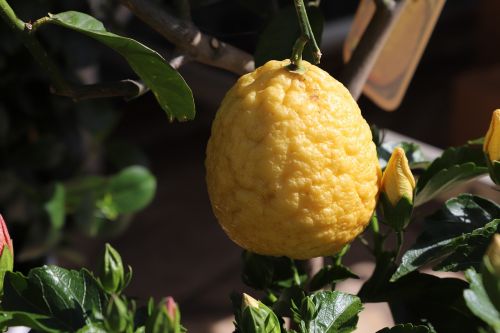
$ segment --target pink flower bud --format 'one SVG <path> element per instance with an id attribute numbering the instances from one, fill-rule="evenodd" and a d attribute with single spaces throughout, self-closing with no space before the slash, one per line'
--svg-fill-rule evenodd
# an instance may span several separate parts
<path id="1" fill-rule="evenodd" d="M 175 320 L 174 319 L 176 316 L 177 305 L 175 302 L 173 297 L 168 296 L 166 299 L 165 308 L 166 306 L 167 313 L 171 320 Z"/>
<path id="2" fill-rule="evenodd" d="M 11 253 L 12 256 L 13 254 L 13 245 L 7 227 L 3 218 L 1 214 L 0 215 L 0 257 L 3 253 L 3 251 L 6 244 L 8 248 Z"/>

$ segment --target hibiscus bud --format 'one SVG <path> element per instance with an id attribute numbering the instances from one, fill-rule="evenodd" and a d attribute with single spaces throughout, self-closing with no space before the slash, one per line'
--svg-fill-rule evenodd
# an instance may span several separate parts
<path id="1" fill-rule="evenodd" d="M 259 302 L 251 296 L 245 293 L 243 293 L 242 302 L 242 311 L 246 309 L 247 307 L 258 308 L 259 306 Z"/>
<path id="2" fill-rule="evenodd" d="M 259 333 L 264 332 L 273 333 L 277 333 L 281 332 L 279 320 L 272 310 L 268 307 L 247 294 L 243 294 L 241 309 L 241 316 L 235 322 L 241 333 Z"/>
<path id="3" fill-rule="evenodd" d="M 0 214 L 0 294 L 3 293 L 3 284 L 5 273 L 13 270 L 13 245 L 7 228 L 2 216 Z"/>
<path id="4" fill-rule="evenodd" d="M 118 293 L 122 291 L 126 284 L 126 279 L 122 261 L 120 254 L 109 244 L 106 244 L 105 252 L 104 257 L 102 264 L 99 278 L 104 289 L 109 293 Z"/>
<path id="5" fill-rule="evenodd" d="M 174 322 L 176 321 L 176 317 L 178 316 L 178 310 L 177 305 L 173 298 L 173 297 L 170 297 L 170 296 L 166 298 L 165 307 L 167 311 L 167 314 L 171 321 Z"/>
<path id="6" fill-rule="evenodd" d="M 486 154 L 491 162 L 496 161 L 500 161 L 500 109 L 496 109 L 493 113 L 491 121 L 490 126 L 485 137 L 483 149 Z"/>
<path id="7" fill-rule="evenodd" d="M 130 313 L 126 303 L 117 295 L 113 294 L 110 299 L 106 311 L 106 324 L 108 331 L 113 332 L 126 332 L 128 327 L 133 326 L 133 319 Z"/>
<path id="8" fill-rule="evenodd" d="M 381 189 L 389 201 L 395 207 L 403 197 L 407 198 L 410 202 L 413 202 L 413 192 L 416 185 L 412 174 L 404 150 L 399 147 L 394 150 L 383 174 Z"/>
<path id="9" fill-rule="evenodd" d="M 494 274 L 499 278 L 500 278 L 500 234 L 496 233 L 498 234 L 495 234 L 486 252 L 486 255 L 488 259 Z"/>
<path id="10" fill-rule="evenodd" d="M 145 333 L 177 333 L 186 332 L 180 322 L 180 312 L 176 303 L 172 297 L 166 297 L 155 307 L 146 322 L 145 329 Z"/>

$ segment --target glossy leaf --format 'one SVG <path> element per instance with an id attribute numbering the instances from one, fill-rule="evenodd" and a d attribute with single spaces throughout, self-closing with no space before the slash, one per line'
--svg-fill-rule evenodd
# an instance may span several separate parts
<path id="1" fill-rule="evenodd" d="M 53 194 L 51 198 L 44 206 L 45 209 L 48 215 L 53 228 L 58 229 L 62 228 L 64 224 L 65 218 L 65 189 L 63 185 L 59 183 L 57 183 L 54 188 Z"/>
<path id="2" fill-rule="evenodd" d="M 393 314 L 395 322 L 406 322 L 419 323 L 423 318 L 434 327 L 437 332 L 476 332 L 480 323 L 467 308 L 461 295 L 467 287 L 467 282 L 454 278 L 440 278 L 432 275 L 413 272 L 393 282 L 388 281 L 391 274 L 386 274 L 386 279 L 382 278 L 383 274 L 379 274 L 379 280 L 371 282 L 369 288 L 363 287 L 359 294 L 363 302 L 388 302 Z"/>
<path id="3" fill-rule="evenodd" d="M 117 35 L 107 31 L 101 22 L 87 14 L 74 11 L 69 11 L 53 15 L 49 14 L 50 22 L 77 31 L 97 40 L 121 54 L 127 61 L 131 67 L 144 82 L 152 91 L 161 107 L 167 114 L 170 120 L 176 119 L 183 121 L 194 118 L 195 114 L 195 108 L 192 93 L 190 89 L 180 74 L 168 64 L 160 54 L 146 46 L 133 39 Z"/>
<path id="4" fill-rule="evenodd" d="M 377 333 L 430 333 L 430 331 L 428 327 L 421 325 L 414 326 L 413 324 L 401 324 L 395 326 L 391 328 L 385 328 L 381 330 L 377 331 Z"/>
<path id="5" fill-rule="evenodd" d="M 468 194 L 463 194 L 458 197 L 448 200 L 443 208 L 425 220 L 424 232 L 419 236 L 415 244 L 403 255 L 401 264 L 391 279 L 395 280 L 429 263 L 438 263 L 433 267 L 438 270 L 456 271 L 479 266 L 485 251 L 490 242 L 492 235 L 499 230 L 500 219 L 494 219 L 500 216 L 500 206 L 486 199 Z"/>
<path id="6" fill-rule="evenodd" d="M 257 43 L 255 54 L 255 59 L 256 67 L 260 66 L 270 60 L 281 60 L 289 58 L 291 55 L 293 46 L 296 40 L 300 35 L 300 28 L 297 19 L 297 15 L 293 6 L 289 6 L 281 10 L 274 16 L 261 34 Z M 307 10 L 309 20 L 318 45 L 320 44 L 324 20 L 320 9 L 311 5 Z M 307 43 L 303 53 L 303 59 L 310 61 L 313 59 L 311 49 Z"/>
<path id="7" fill-rule="evenodd" d="M 315 311 L 316 315 L 313 319 L 306 323 L 307 332 L 312 333 L 347 333 L 355 330 L 358 320 L 358 313 L 363 309 L 362 304 L 359 298 L 355 296 L 337 291 L 321 291 L 313 294 L 312 296 L 312 300 L 316 308 Z"/>
<path id="8" fill-rule="evenodd" d="M 470 284 L 470 289 L 465 290 L 463 294 L 466 303 L 469 309 L 477 316 L 493 328 L 496 333 L 500 332 L 500 313 L 491 302 L 484 288 L 481 276 L 474 269 L 469 269 L 466 273 L 466 277 Z"/>
<path id="9" fill-rule="evenodd" d="M 441 193 L 470 180 L 480 175 L 488 173 L 488 171 L 482 150 L 476 146 L 464 146 L 446 149 L 441 157 L 434 160 L 431 164 L 419 178 L 416 187 L 415 206 L 420 205 L 432 199 Z"/>
<path id="10" fill-rule="evenodd" d="M 41 325 L 64 332 L 75 331 L 95 320 L 94 314 L 103 313 L 103 307 L 106 297 L 93 276 L 86 270 L 77 271 L 69 270 L 54 266 L 45 266 L 31 270 L 27 277 L 19 273 L 6 273 L 4 295 L 2 302 L 2 309 L 8 312 L 9 321 L 3 321 L 3 317 L 0 318 L 0 325 L 8 325 L 14 322 L 37 329 Z"/>

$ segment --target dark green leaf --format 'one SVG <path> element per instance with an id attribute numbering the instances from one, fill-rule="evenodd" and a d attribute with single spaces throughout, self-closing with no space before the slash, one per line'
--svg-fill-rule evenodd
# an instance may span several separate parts
<path id="1" fill-rule="evenodd" d="M 112 199 L 111 207 L 115 208 L 118 213 L 131 213 L 142 209 L 150 203 L 154 197 L 156 189 L 156 179 L 146 168 L 138 166 L 133 166 L 125 169 L 110 179 L 108 191 Z"/>
<path id="2" fill-rule="evenodd" d="M 259 255 L 245 250 L 242 254 L 243 266 L 242 278 L 244 283 L 249 286 L 258 290 L 267 290 L 265 289 L 279 290 L 290 287 L 292 286 L 294 279 L 293 262 L 291 259 L 284 257 L 276 257 Z M 305 276 L 301 275 L 302 280 L 305 280 Z"/>
<path id="3" fill-rule="evenodd" d="M 11 320 L 19 323 L 23 320 L 23 325 L 36 325 L 31 328 L 39 328 L 38 325 L 43 325 L 53 329 L 57 329 L 64 332 L 71 331 L 76 331 L 80 328 L 96 320 L 94 315 L 103 313 L 103 305 L 106 300 L 105 295 L 92 275 L 86 270 L 77 271 L 69 270 L 54 266 L 46 266 L 32 269 L 26 277 L 19 273 L 6 273 L 4 295 L 2 302 L 2 310 L 10 312 Z"/>
<path id="4" fill-rule="evenodd" d="M 65 189 L 63 185 L 59 183 L 56 183 L 51 199 L 47 202 L 46 202 L 44 207 L 48 215 L 53 228 L 58 229 L 62 228 L 64 224 L 65 218 Z"/>
<path id="5" fill-rule="evenodd" d="M 420 205 L 432 199 L 442 192 L 449 190 L 454 187 L 470 180 L 473 178 L 488 172 L 485 159 L 481 148 L 473 146 L 464 146 L 446 149 L 441 157 L 434 160 L 431 164 L 419 178 L 416 187 L 415 206 Z"/>
<path id="6" fill-rule="evenodd" d="M 467 283 L 459 279 L 451 278 L 442 278 L 417 272 L 413 272 L 401 278 L 395 282 L 389 282 L 390 270 L 389 268 L 386 280 L 380 278 L 377 283 L 371 283 L 371 288 L 364 288 L 363 294 L 359 295 L 364 302 L 388 302 L 392 312 L 395 322 L 421 324 L 424 319 L 435 328 L 436 332 L 475 332 L 481 324 L 467 308 L 461 295 L 467 287 Z"/>
<path id="7" fill-rule="evenodd" d="M 415 326 L 412 324 L 401 324 L 395 326 L 391 328 L 385 328 L 379 331 L 376 332 L 378 333 L 430 333 L 430 331 L 428 327 L 421 325 Z"/>
<path id="8" fill-rule="evenodd" d="M 337 291 L 321 291 L 313 294 L 312 296 L 312 300 L 316 307 L 316 315 L 314 319 L 306 323 L 307 332 L 312 333 L 346 333 L 351 332 L 356 329 L 358 318 L 358 313 L 363 309 L 362 304 L 359 298 L 355 296 Z"/>
<path id="9" fill-rule="evenodd" d="M 470 289 L 465 290 L 463 294 L 468 307 L 474 314 L 492 327 L 497 333 L 500 332 L 500 313 L 491 302 L 484 288 L 481 276 L 473 268 L 466 271 L 466 277 L 470 284 Z"/>
<path id="10" fill-rule="evenodd" d="M 256 66 L 260 66 L 270 60 L 281 60 L 289 58 L 291 55 L 293 46 L 296 40 L 300 35 L 300 30 L 294 6 L 290 6 L 278 11 L 261 34 L 257 43 L 255 54 L 255 60 Z M 311 5 L 307 10 L 309 20 L 318 45 L 320 44 L 323 27 L 323 16 L 320 9 Z M 304 49 L 303 58 L 311 62 L 313 58 L 309 42 Z"/>
<path id="11" fill-rule="evenodd" d="M 349 278 L 359 279 L 359 277 L 355 274 L 347 267 L 343 265 L 327 265 L 320 270 L 316 275 L 314 275 L 309 284 L 310 290 L 314 291 L 320 289 L 329 284 L 334 284 L 340 282 Z"/>
<path id="12" fill-rule="evenodd" d="M 91 16 L 83 13 L 73 11 L 69 11 L 53 15 L 49 15 L 51 22 L 84 34 L 101 42 L 121 54 L 127 61 L 131 67 L 152 91 L 161 107 L 167 114 L 170 120 L 177 119 L 183 121 L 194 118 L 195 114 L 194 100 L 190 89 L 178 72 L 169 65 L 162 56 L 155 51 L 136 41 L 130 38 L 123 37 L 106 31 L 102 23 Z"/>
<path id="13" fill-rule="evenodd" d="M 409 163 L 411 169 L 417 169 L 424 168 L 428 166 L 430 162 L 425 158 L 421 150 L 420 146 L 414 143 L 404 142 L 386 142 L 378 146 L 377 150 L 379 161 L 381 168 L 385 168 L 395 148 L 400 147 L 404 150 Z"/>
<path id="14" fill-rule="evenodd" d="M 469 267 L 478 267 L 482 261 L 482 257 L 494 233 L 498 230 L 500 223 L 500 206 L 486 199 L 468 194 L 463 194 L 446 202 L 444 207 L 424 221 L 424 230 L 415 243 L 402 257 L 402 262 L 391 280 L 395 280 L 429 263 L 439 263 L 434 269 L 456 271 L 465 269 Z"/>

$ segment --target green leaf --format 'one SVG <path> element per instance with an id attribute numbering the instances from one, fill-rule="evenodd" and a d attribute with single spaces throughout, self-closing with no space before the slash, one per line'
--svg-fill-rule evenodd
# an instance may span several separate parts
<path id="1" fill-rule="evenodd" d="M 32 269 L 26 277 L 19 273 L 7 273 L 5 278 L 4 295 L 2 302 L 2 310 L 8 312 L 9 319 L 4 322 L 2 317 L 0 321 L 0 325 L 6 325 L 13 322 L 39 330 L 41 325 L 52 329 L 59 330 L 64 332 L 75 331 L 97 320 L 95 316 L 103 313 L 103 305 L 106 301 L 106 297 L 93 276 L 85 269 L 78 271 L 68 270 L 54 266 L 45 266 L 38 268 Z"/>
<path id="2" fill-rule="evenodd" d="M 45 210 L 49 216 L 52 227 L 56 229 L 60 229 L 63 227 L 65 219 L 65 189 L 63 185 L 59 183 L 56 183 L 53 194 L 50 200 L 46 202 L 44 206 Z"/>
<path id="3" fill-rule="evenodd" d="M 385 328 L 381 330 L 377 331 L 377 333 L 429 333 L 431 332 L 428 327 L 421 325 L 414 326 L 413 324 L 401 324 L 395 326 L 391 328 Z"/>
<path id="4" fill-rule="evenodd" d="M 255 54 L 255 59 L 256 67 L 260 66 L 270 60 L 281 60 L 289 58 L 291 55 L 293 46 L 296 40 L 300 35 L 300 30 L 294 6 L 289 6 L 276 13 L 264 30 L 261 34 L 257 43 Z M 320 44 L 323 27 L 324 19 L 320 9 L 310 5 L 307 9 L 308 17 L 317 43 Z M 309 42 L 304 49 L 303 58 L 311 62 L 313 58 Z"/>
<path id="5" fill-rule="evenodd" d="M 421 205 L 426 202 L 432 199 L 441 193 L 470 180 L 475 177 L 487 173 L 488 171 L 482 150 L 478 146 L 465 146 L 448 148 L 440 157 L 434 160 L 431 164 L 419 178 L 416 187 L 415 206 Z"/>
<path id="6" fill-rule="evenodd" d="M 0 313 L 0 329 L 4 330 L 10 327 L 19 326 L 23 326 L 31 328 L 41 332 L 52 333 L 57 333 L 64 332 L 63 328 L 59 328 L 58 324 L 53 322 L 51 318 L 43 315 L 39 315 L 35 313 L 20 312 L 12 311 L 3 311 L 3 309 Z"/>
<path id="7" fill-rule="evenodd" d="M 420 146 L 414 143 L 404 142 L 385 142 L 378 146 L 377 147 L 377 151 L 380 165 L 382 169 L 385 168 L 395 148 L 400 147 L 404 150 L 409 163 L 410 169 L 417 169 L 426 168 L 430 163 L 424 156 Z"/>
<path id="8" fill-rule="evenodd" d="M 118 213 L 131 213 L 142 209 L 150 203 L 154 197 L 156 189 L 156 179 L 146 168 L 138 166 L 133 166 L 125 169 L 110 179 L 108 191 L 112 199 L 111 207 L 115 208 Z"/>
<path id="9" fill-rule="evenodd" d="M 161 107 L 167 114 L 170 120 L 176 119 L 183 121 L 194 118 L 195 114 L 195 108 L 192 93 L 190 89 L 180 74 L 168 64 L 162 56 L 155 51 L 140 43 L 133 39 L 117 35 L 107 31 L 101 22 L 86 14 L 74 11 L 69 11 L 53 15 L 49 13 L 49 22 L 77 31 L 97 40 L 121 54 L 127 61 L 131 67 L 152 91 Z"/>
<path id="10" fill-rule="evenodd" d="M 429 263 L 441 263 L 433 267 L 438 270 L 455 271 L 464 270 L 470 267 L 478 267 L 482 261 L 482 257 L 494 233 L 499 230 L 500 220 L 494 218 L 500 216 L 500 206 L 484 198 L 468 194 L 463 194 L 446 202 L 444 207 L 424 221 L 424 231 L 417 239 L 416 243 L 403 255 L 401 264 L 391 279 L 395 280 Z"/>
<path id="11" fill-rule="evenodd" d="M 484 288 L 481 277 L 482 276 L 472 269 L 466 270 L 466 277 L 470 284 L 470 289 L 465 290 L 463 294 L 466 303 L 468 307 L 474 314 L 492 327 L 496 333 L 500 333 L 500 313 L 491 302 Z"/>
<path id="12" fill-rule="evenodd" d="M 390 273 L 385 280 L 380 278 L 376 283 L 371 283 L 370 288 L 363 287 L 359 294 L 363 302 L 388 302 L 392 312 L 395 322 L 414 323 L 422 323 L 423 318 L 435 328 L 436 332 L 475 332 L 481 324 L 467 308 L 461 295 L 467 287 L 467 282 L 454 278 L 442 278 L 417 272 L 413 272 L 394 282 L 389 281 Z"/>
<path id="13" fill-rule="evenodd" d="M 347 267 L 341 264 L 339 265 L 328 265 L 324 267 L 315 275 L 314 275 L 309 284 L 309 289 L 313 291 L 320 289 L 329 284 L 334 284 L 340 282 L 349 278 L 358 279 L 360 278 L 355 274 Z"/>
<path id="14" fill-rule="evenodd" d="M 316 307 L 316 316 L 306 324 L 307 332 L 312 333 L 346 333 L 351 332 L 356 329 L 358 318 L 358 313 L 363 309 L 361 301 L 358 297 L 337 291 L 321 291 L 313 294 L 312 296 L 312 300 Z"/>

